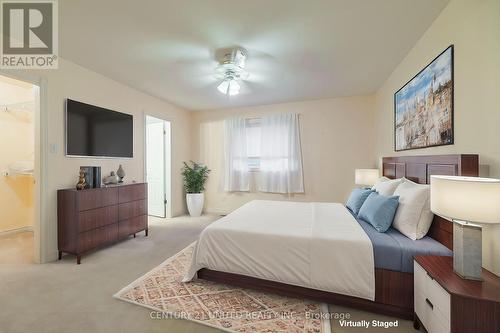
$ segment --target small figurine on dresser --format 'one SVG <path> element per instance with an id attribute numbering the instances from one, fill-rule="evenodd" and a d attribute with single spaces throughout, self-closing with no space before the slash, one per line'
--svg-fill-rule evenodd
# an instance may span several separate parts
<path id="1" fill-rule="evenodd" d="M 119 178 L 119 183 L 122 183 L 125 176 L 126 175 L 124 170 L 123 169 L 121 164 L 120 164 L 118 169 L 116 173 L 116 174 Z"/>
<path id="2" fill-rule="evenodd" d="M 118 183 L 120 179 L 115 173 L 114 171 L 111 171 L 110 176 L 105 177 L 103 181 L 106 185 L 114 184 L 118 184 Z"/>
<path id="3" fill-rule="evenodd" d="M 85 171 L 82 169 L 80 169 L 79 174 L 79 180 L 77 184 L 76 183 L 76 188 L 77 190 L 81 190 L 85 189 L 87 184 L 86 185 L 85 175 Z"/>

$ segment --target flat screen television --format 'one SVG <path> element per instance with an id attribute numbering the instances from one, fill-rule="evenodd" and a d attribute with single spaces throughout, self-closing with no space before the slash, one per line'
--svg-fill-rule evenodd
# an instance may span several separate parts
<path id="1" fill-rule="evenodd" d="M 91 157 L 100 157 L 133 158 L 133 116 L 119 112 L 76 101 L 67 98 L 66 103 L 66 156 Z"/>

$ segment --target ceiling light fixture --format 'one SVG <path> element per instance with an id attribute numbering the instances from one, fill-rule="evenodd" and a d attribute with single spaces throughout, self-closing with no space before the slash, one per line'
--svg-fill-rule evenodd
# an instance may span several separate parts
<path id="1" fill-rule="evenodd" d="M 217 87 L 218 91 L 226 95 L 231 96 L 238 95 L 241 87 L 238 81 L 248 78 L 248 73 L 244 69 L 247 55 L 246 50 L 240 48 L 228 49 L 224 54 L 217 69 L 217 78 L 223 80 Z"/>
<path id="2" fill-rule="evenodd" d="M 232 96 L 239 94 L 240 90 L 240 86 L 238 82 L 234 79 L 230 78 L 231 79 L 225 79 L 221 82 L 217 88 L 220 92 L 227 95 Z"/>

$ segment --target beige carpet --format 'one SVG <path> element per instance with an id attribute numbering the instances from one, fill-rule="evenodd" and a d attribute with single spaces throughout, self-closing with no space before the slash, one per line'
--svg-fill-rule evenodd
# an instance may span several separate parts
<path id="1" fill-rule="evenodd" d="M 321 314 L 329 312 L 327 305 L 307 300 L 278 296 L 273 294 L 260 292 L 207 281 L 201 279 L 184 283 L 182 280 L 190 264 L 195 243 L 193 243 L 117 293 L 114 297 L 131 303 L 149 308 L 169 317 L 182 318 L 230 332 L 255 333 L 330 333 L 330 320 L 323 320 Z"/>
<path id="2" fill-rule="evenodd" d="M 176 319 L 151 319 L 151 310 L 121 301 L 111 297 L 114 293 L 160 264 L 195 240 L 203 228 L 216 218 L 208 216 L 200 218 L 181 217 L 170 220 L 150 219 L 150 237 L 145 237 L 140 233 L 136 239 L 131 238 L 115 245 L 82 257 L 82 265 L 76 265 L 74 256 L 64 256 L 63 260 L 41 265 L 4 263 L 0 265 L 0 333 L 43 332 L 51 333 L 81 333 L 120 332 L 124 333 L 153 332 L 197 333 L 202 332 L 220 332 L 220 330 L 202 325 L 191 321 Z M 334 333 L 355 332 L 414 332 L 410 321 L 399 321 L 399 327 L 391 329 L 357 329 L 341 327 L 335 319 L 332 323 Z M 330 306 L 330 312 L 349 313 L 354 320 L 395 320 L 395 319 L 337 306 Z M 6 258 L 9 262 L 13 262 L 14 258 Z M 4 247 L 0 246 L 0 251 L 4 251 Z"/>

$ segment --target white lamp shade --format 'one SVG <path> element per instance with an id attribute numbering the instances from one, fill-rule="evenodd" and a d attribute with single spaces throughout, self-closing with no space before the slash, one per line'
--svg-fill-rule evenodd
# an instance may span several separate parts
<path id="1" fill-rule="evenodd" d="M 452 219 L 470 222 L 493 224 L 500 223 L 500 180 L 488 178 L 448 176 L 431 176 L 431 209 L 435 214 Z"/>
<path id="2" fill-rule="evenodd" d="M 228 93 L 229 83 L 231 81 L 227 80 L 224 80 L 219 84 L 217 88 L 219 92 L 224 93 L 222 94 L 226 94 Z"/>
<path id="3" fill-rule="evenodd" d="M 239 94 L 241 88 L 239 84 L 236 80 L 232 79 L 225 79 L 218 85 L 217 89 L 222 93 L 227 95 L 232 96 Z"/>
<path id="4" fill-rule="evenodd" d="M 380 176 L 379 170 L 377 169 L 356 169 L 355 172 L 355 183 L 356 185 L 360 185 L 373 186 L 379 180 Z"/>

